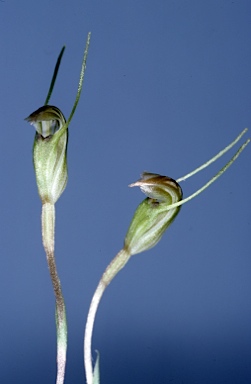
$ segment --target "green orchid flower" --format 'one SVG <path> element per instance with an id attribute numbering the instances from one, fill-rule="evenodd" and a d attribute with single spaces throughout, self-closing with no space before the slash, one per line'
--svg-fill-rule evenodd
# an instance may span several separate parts
<path id="1" fill-rule="evenodd" d="M 36 130 L 33 148 L 33 161 L 38 191 L 40 197 L 42 202 L 42 238 L 55 296 L 56 306 L 57 349 L 57 375 L 56 384 L 64 384 L 67 344 L 67 326 L 65 305 L 60 282 L 57 271 L 54 253 L 55 233 L 55 204 L 63 192 L 66 186 L 68 177 L 67 162 L 68 127 L 73 116 L 79 101 L 83 83 L 87 57 L 90 40 L 90 34 L 89 32 L 84 55 L 76 98 L 70 115 L 67 121 L 60 109 L 54 106 L 48 105 L 56 79 L 61 60 L 65 47 L 63 47 L 57 61 L 48 94 L 44 105 L 28 116 L 25 120 L 34 126 Z"/>
<path id="2" fill-rule="evenodd" d="M 180 206 L 170 210 L 166 208 L 172 204 L 182 200 L 182 190 L 179 184 L 174 179 L 156 174 L 144 172 L 141 176 L 141 179 L 136 182 L 129 185 L 130 187 L 139 186 L 141 190 L 147 197 L 138 207 L 133 217 L 124 242 L 124 247 L 132 255 L 142 252 L 151 248 L 156 245 L 169 225 L 171 224 L 179 212 Z"/>
<path id="3" fill-rule="evenodd" d="M 85 331 L 84 345 L 85 367 L 87 384 L 100 384 L 99 363 L 99 353 L 93 370 L 92 364 L 91 343 L 94 323 L 98 306 L 106 288 L 118 273 L 128 262 L 131 256 L 150 249 L 158 243 L 165 231 L 177 216 L 182 205 L 195 197 L 206 189 L 224 173 L 227 169 L 237 158 L 250 141 L 248 138 L 226 165 L 210 180 L 201 188 L 191 195 L 184 199 L 182 197 L 182 191 L 179 182 L 189 178 L 215 161 L 235 145 L 248 130 L 244 129 L 235 140 L 211 159 L 193 171 L 182 177 L 176 180 L 166 176 L 162 176 L 158 174 L 144 172 L 138 181 L 129 185 L 130 187 L 139 186 L 142 191 L 147 197 L 139 205 L 135 212 L 124 241 L 124 246 L 118 253 L 106 268 L 99 282 L 92 299 L 89 309 Z"/>
<path id="4" fill-rule="evenodd" d="M 38 190 L 42 203 L 48 202 L 54 205 L 63 192 L 66 186 L 68 177 L 67 166 L 67 155 L 68 129 L 66 125 L 66 121 L 64 116 L 60 109 L 54 106 L 47 105 L 38 109 L 25 119 L 35 127 L 36 132 L 33 149 L 33 160 Z"/>

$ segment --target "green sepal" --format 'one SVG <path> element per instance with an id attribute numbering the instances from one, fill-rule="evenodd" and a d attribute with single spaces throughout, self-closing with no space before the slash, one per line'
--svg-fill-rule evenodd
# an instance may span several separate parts
<path id="1" fill-rule="evenodd" d="M 182 191 L 178 183 L 174 180 L 165 176 L 147 173 L 143 173 L 141 179 L 135 183 L 134 183 L 129 186 L 140 186 L 141 190 L 148 196 L 138 207 L 134 215 L 125 238 L 124 248 L 132 255 L 142 252 L 151 248 L 156 245 L 169 225 L 173 222 L 181 207 L 176 207 L 172 209 L 167 209 L 168 206 L 181 200 L 182 198 Z"/>
<path id="2" fill-rule="evenodd" d="M 67 155 L 68 129 L 63 114 L 58 108 L 51 106 L 45 106 L 32 113 L 26 120 L 35 126 L 36 131 L 33 149 L 33 160 L 38 190 L 41 199 L 43 203 L 48 202 L 54 205 L 63 192 L 66 186 L 68 177 L 67 166 Z M 50 135 L 46 135 L 49 131 Z"/>

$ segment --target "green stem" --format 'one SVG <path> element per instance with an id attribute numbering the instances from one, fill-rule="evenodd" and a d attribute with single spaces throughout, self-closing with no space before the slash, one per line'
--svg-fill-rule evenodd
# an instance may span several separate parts
<path id="1" fill-rule="evenodd" d="M 54 251 L 55 223 L 55 208 L 54 204 L 48 203 L 44 203 L 42 206 L 42 236 L 44 248 L 46 253 L 47 261 L 55 296 L 56 304 L 56 316 L 57 338 L 57 379 L 56 384 L 63 384 L 64 382 L 66 360 L 67 342 L 67 326 L 65 306 L 60 281 L 57 272 Z"/>
<path id="2" fill-rule="evenodd" d="M 53 75 L 50 86 L 46 99 L 44 105 L 47 105 L 49 102 L 51 95 L 52 94 L 55 83 L 57 76 L 61 61 L 65 48 L 65 46 L 63 46 L 57 60 L 57 63 L 56 63 Z"/>
<path id="3" fill-rule="evenodd" d="M 113 279 L 117 274 L 125 265 L 127 263 L 131 256 L 126 249 L 123 248 L 114 258 L 108 266 L 102 276 L 93 296 L 89 309 L 86 325 L 85 331 L 84 342 L 84 361 L 86 377 L 87 384 L 93 384 L 93 371 L 92 362 L 91 345 L 93 330 L 94 323 L 98 307 L 104 292 L 106 288 Z"/>

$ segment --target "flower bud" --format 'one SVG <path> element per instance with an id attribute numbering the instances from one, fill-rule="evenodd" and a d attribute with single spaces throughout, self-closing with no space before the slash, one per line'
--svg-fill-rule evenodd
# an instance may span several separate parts
<path id="1" fill-rule="evenodd" d="M 156 245 L 169 225 L 170 225 L 180 210 L 180 207 L 175 207 L 172 209 L 168 209 L 168 206 L 181 200 L 182 198 L 182 189 L 176 181 L 168 177 L 144 172 L 141 177 L 141 179 L 134 183 L 129 185 L 130 187 L 139 186 L 143 193 L 144 193 L 148 196 L 138 207 L 135 213 L 125 238 L 125 243 L 124 247 L 132 255 L 142 252 L 151 248 Z"/>
<path id="2" fill-rule="evenodd" d="M 39 195 L 43 203 L 48 202 L 55 204 L 67 185 L 67 165 L 66 158 L 67 152 L 68 130 L 66 126 L 66 121 L 63 114 L 57 107 L 47 105 L 38 109 L 25 119 L 33 125 L 35 126 L 36 132 L 33 149 L 33 159 Z"/>

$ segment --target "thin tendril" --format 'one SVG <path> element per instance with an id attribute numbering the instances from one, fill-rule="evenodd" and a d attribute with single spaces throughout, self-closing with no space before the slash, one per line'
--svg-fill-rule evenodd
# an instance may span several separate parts
<path id="1" fill-rule="evenodd" d="M 248 139 L 238 150 L 235 154 L 226 165 L 224 165 L 220 171 L 202 187 L 194 193 L 186 198 L 176 203 L 170 205 L 165 208 L 168 210 L 169 210 L 182 205 L 191 200 L 195 197 L 201 193 L 207 188 L 221 176 L 232 164 L 238 157 L 240 154 L 248 144 L 250 141 L 250 139 Z"/>
<path id="2" fill-rule="evenodd" d="M 53 75 L 50 86 L 46 99 L 44 105 L 47 105 L 49 102 L 51 95 L 52 94 L 55 83 L 58 73 L 58 72 L 60 65 L 61 61 L 65 48 L 65 46 L 63 46 L 57 60 L 57 63 L 56 63 Z"/>
<path id="3" fill-rule="evenodd" d="M 246 127 L 237 137 L 236 139 L 225 148 L 222 150 L 216 155 L 208 161 L 193 171 L 180 178 L 176 180 L 178 182 L 183 181 L 186 179 L 187 179 L 200 171 L 208 166 L 214 162 L 219 158 L 222 156 L 236 144 L 248 130 Z"/>
<path id="4" fill-rule="evenodd" d="M 78 88 L 77 95 L 70 115 L 67 121 L 66 126 L 67 128 L 73 116 L 75 111 L 78 104 L 79 99 L 81 94 L 84 78 L 85 71 L 86 67 L 86 63 L 88 54 L 89 44 L 90 44 L 91 32 L 89 32 L 87 38 L 86 46 L 85 48 L 83 60 L 80 74 L 80 78 Z"/>

